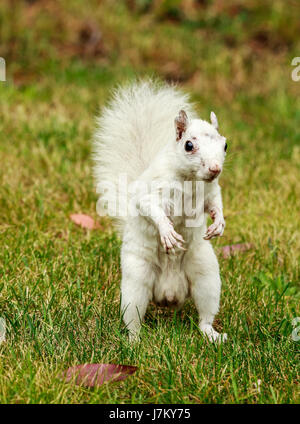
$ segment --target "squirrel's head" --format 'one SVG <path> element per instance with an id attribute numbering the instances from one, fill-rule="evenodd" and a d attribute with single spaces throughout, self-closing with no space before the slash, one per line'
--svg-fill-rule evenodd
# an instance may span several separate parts
<path id="1" fill-rule="evenodd" d="M 209 182 L 213 181 L 221 173 L 226 153 L 227 147 L 226 138 L 220 135 L 218 131 L 218 119 L 213 111 L 210 116 L 211 123 L 198 119 L 189 119 L 184 110 L 181 110 L 175 119 L 176 139 L 176 150 L 180 158 L 181 169 L 187 174 L 194 174 L 198 180 Z"/>

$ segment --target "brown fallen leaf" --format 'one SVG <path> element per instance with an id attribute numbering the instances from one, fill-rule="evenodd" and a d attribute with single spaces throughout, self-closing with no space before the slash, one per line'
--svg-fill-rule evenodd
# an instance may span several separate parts
<path id="1" fill-rule="evenodd" d="M 242 243 L 240 244 L 236 244 L 223 246 L 221 249 L 222 254 L 224 258 L 228 258 L 233 254 L 236 252 L 244 252 L 254 248 L 254 245 L 250 243 Z"/>
<path id="2" fill-rule="evenodd" d="M 82 385 L 88 387 L 96 387 L 101 385 L 105 382 L 110 381 L 110 382 L 121 381 L 128 377 L 130 375 L 136 372 L 137 368 L 138 367 L 125 365 L 105 364 L 84 364 L 72 367 L 71 367 L 60 376 L 67 382 L 71 382 L 73 381 L 78 385 Z"/>
<path id="3" fill-rule="evenodd" d="M 99 224 L 91 217 L 87 215 L 83 214 L 72 214 L 71 216 L 70 214 L 70 219 L 76 224 L 84 228 L 90 229 L 90 230 L 94 229 L 99 228 Z"/>

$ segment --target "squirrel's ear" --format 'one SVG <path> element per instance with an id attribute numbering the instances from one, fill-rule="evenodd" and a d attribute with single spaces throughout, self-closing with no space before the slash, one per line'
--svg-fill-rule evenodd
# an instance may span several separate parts
<path id="1" fill-rule="evenodd" d="M 212 124 L 217 131 L 218 129 L 218 120 L 214 112 L 212 111 L 210 114 L 210 119 Z"/>
<path id="2" fill-rule="evenodd" d="M 188 118 L 186 113 L 184 110 L 180 110 L 179 114 L 175 119 L 176 138 L 177 142 L 178 141 L 181 139 L 182 135 L 186 130 L 188 122 Z"/>

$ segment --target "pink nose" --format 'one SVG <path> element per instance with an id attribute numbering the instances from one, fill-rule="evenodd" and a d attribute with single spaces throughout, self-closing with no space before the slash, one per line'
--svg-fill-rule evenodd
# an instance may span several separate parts
<path id="1" fill-rule="evenodd" d="M 217 176 L 221 171 L 221 167 L 220 169 L 219 165 L 215 165 L 210 167 L 209 168 L 210 173 L 214 175 L 215 176 Z"/>

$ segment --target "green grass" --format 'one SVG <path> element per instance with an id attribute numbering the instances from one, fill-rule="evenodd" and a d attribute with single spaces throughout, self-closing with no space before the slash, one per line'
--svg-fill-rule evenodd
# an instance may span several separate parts
<path id="1" fill-rule="evenodd" d="M 188 1 L 183 9 L 174 4 L 154 7 L 151 2 L 136 2 L 140 5 L 132 10 L 125 2 L 91 1 L 89 8 L 79 1 L 18 2 L 12 10 L 9 0 L 0 3 L 1 55 L 6 58 L 8 82 L 0 84 L 0 236 L 0 314 L 7 322 L 7 340 L 0 345 L 0 403 L 7 403 L 267 403 L 299 403 L 299 343 L 292 340 L 292 319 L 299 315 L 299 260 L 300 242 L 299 223 L 300 191 L 299 174 L 300 152 L 299 146 L 300 84 L 291 80 L 291 59 L 299 54 L 299 5 L 293 1 L 287 9 L 284 1 L 267 2 L 263 9 L 259 1 L 229 1 L 218 8 L 212 1 L 196 8 Z M 212 242 L 218 252 L 222 245 L 250 241 L 256 248 L 228 259 L 219 256 L 223 285 L 221 308 L 215 324 L 217 329 L 228 332 L 229 343 L 219 346 L 208 344 L 198 332 L 196 307 L 190 301 L 179 314 L 150 306 L 143 329 L 141 344 L 129 346 L 125 329 L 119 316 L 120 243 L 109 220 L 97 218 L 102 228 L 89 232 L 76 226 L 68 219 L 71 213 L 86 213 L 96 218 L 96 198 L 91 175 L 90 142 L 94 126 L 94 116 L 106 100 L 112 87 L 133 77 L 153 74 L 167 80 L 178 80 L 198 104 L 199 115 L 207 120 L 210 110 L 215 110 L 229 145 L 227 166 L 221 179 L 227 227 L 223 237 Z M 61 371 L 73 365 L 86 362 L 105 362 L 137 365 L 137 373 L 121 383 L 106 384 L 100 388 L 88 389 L 63 383 L 57 377 Z M 93 51 L 80 35 L 87 25 L 99 26 L 102 34 L 101 52 Z M 261 379 L 260 392 L 255 386 Z"/>

